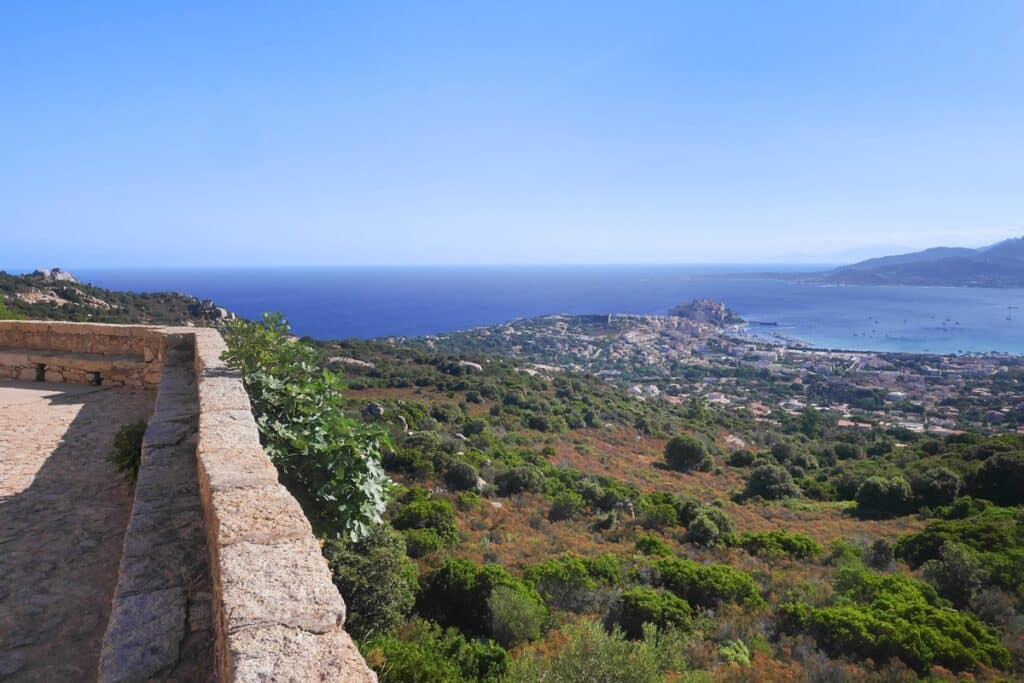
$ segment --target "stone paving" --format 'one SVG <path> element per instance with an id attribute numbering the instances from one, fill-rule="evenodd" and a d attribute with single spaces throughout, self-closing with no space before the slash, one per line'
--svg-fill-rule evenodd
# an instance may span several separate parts
<path id="1" fill-rule="evenodd" d="M 100 647 L 110 612 L 132 499 L 132 486 L 105 460 L 119 427 L 151 415 L 155 393 L 146 390 L 25 382 L 0 382 L 0 681 L 95 681 Z"/>

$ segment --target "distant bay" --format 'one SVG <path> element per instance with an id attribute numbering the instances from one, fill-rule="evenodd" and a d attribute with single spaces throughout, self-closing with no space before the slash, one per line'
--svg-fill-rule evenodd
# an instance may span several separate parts
<path id="1" fill-rule="evenodd" d="M 179 291 L 211 299 L 245 317 L 256 317 L 265 311 L 280 311 L 288 317 L 296 333 L 321 338 L 416 336 L 502 323 L 516 318 L 558 313 L 624 313 L 661 314 L 675 304 L 695 298 L 710 298 L 721 301 L 749 320 L 777 325 L 751 328 L 758 333 L 795 338 L 819 347 L 888 351 L 949 353 L 982 352 L 1024 353 L 1024 289 L 865 286 L 823 286 L 765 274 L 765 266 L 656 266 L 401 267 L 73 270 L 81 279 L 109 289 L 140 291 Z M 781 266 L 772 270 L 781 275 L 815 268 Z"/>

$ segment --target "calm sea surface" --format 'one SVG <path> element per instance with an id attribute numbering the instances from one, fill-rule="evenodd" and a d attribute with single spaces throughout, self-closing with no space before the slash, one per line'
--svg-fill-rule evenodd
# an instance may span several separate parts
<path id="1" fill-rule="evenodd" d="M 521 317 L 558 313 L 664 313 L 670 306 L 695 298 L 712 298 L 723 302 L 749 320 L 778 323 L 777 327 L 755 328 L 766 334 L 779 334 L 829 348 L 948 353 L 997 351 L 1024 354 L 1024 290 L 957 288 L 819 286 L 754 275 L 755 268 L 739 266 L 575 266 L 571 267 L 461 267 L 100 270 L 75 270 L 78 277 L 106 288 L 139 291 L 179 291 L 211 299 L 241 315 L 252 318 L 265 311 L 281 311 L 288 317 L 296 333 L 320 338 L 416 336 L 494 324 Z"/>

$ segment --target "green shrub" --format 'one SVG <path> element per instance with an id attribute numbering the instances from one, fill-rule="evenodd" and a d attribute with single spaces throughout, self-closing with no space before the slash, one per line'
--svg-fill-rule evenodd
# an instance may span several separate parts
<path id="1" fill-rule="evenodd" d="M 619 558 L 613 555 L 605 555 L 594 558 L 585 558 L 569 553 L 547 559 L 529 566 L 524 573 L 524 580 L 536 588 L 547 604 L 562 609 L 581 613 L 595 609 L 601 604 L 606 594 L 600 589 L 616 587 L 621 581 L 622 569 Z"/>
<path id="2" fill-rule="evenodd" d="M 642 535 L 636 539 L 636 547 L 637 551 L 645 555 L 650 555 L 664 557 L 671 556 L 672 552 L 671 548 L 665 541 L 658 537 L 653 535 Z"/>
<path id="3" fill-rule="evenodd" d="M 748 480 L 743 494 L 744 498 L 760 497 L 767 500 L 774 500 L 801 496 L 801 490 L 795 483 L 790 473 L 783 466 L 765 463 L 755 467 Z"/>
<path id="4" fill-rule="evenodd" d="M 507 496 L 527 492 L 544 492 L 544 477 L 540 470 L 531 466 L 520 466 L 511 469 L 498 476 L 495 482 L 500 494 Z"/>
<path id="5" fill-rule="evenodd" d="M 975 483 L 977 496 L 990 500 L 1000 505 L 1019 505 L 1024 504 L 1024 453 L 1015 453 L 997 454 L 986 460 L 977 473 Z"/>
<path id="6" fill-rule="evenodd" d="M 932 467 L 911 478 L 911 487 L 919 505 L 935 507 L 952 503 L 957 497 L 962 487 L 961 477 L 946 467 Z"/>
<path id="7" fill-rule="evenodd" d="M 347 417 L 343 409 L 342 382 L 338 375 L 320 368 L 320 354 L 314 347 L 291 336 L 287 323 L 281 315 L 265 314 L 261 323 L 234 319 L 228 323 L 224 359 L 231 367 L 240 369 L 264 447 L 283 475 L 286 482 L 304 504 L 317 528 L 333 535 L 343 535 L 354 541 L 364 538 L 383 518 L 391 486 L 382 466 L 382 452 L 392 446 L 384 429 Z"/>
<path id="8" fill-rule="evenodd" d="M 657 573 L 657 583 L 693 605 L 704 607 L 712 607 L 724 602 L 743 604 L 750 607 L 761 607 L 765 605 L 757 585 L 749 574 L 722 564 L 701 565 L 689 560 L 677 558 L 668 558 L 657 561 L 653 565 Z"/>
<path id="9" fill-rule="evenodd" d="M 662 632 L 650 627 L 645 629 L 641 640 L 626 640 L 620 631 L 608 632 L 595 622 L 589 621 L 564 628 L 564 640 L 559 647 L 540 655 L 528 652 L 512 661 L 504 679 L 505 683 L 662 683 L 667 680 L 677 680 L 683 683 L 703 683 L 711 680 L 687 676 L 685 679 L 672 676 L 685 672 L 685 634 L 678 630 Z"/>
<path id="10" fill-rule="evenodd" d="M 462 462 L 458 462 L 451 465 L 445 473 L 445 483 L 448 488 L 454 491 L 472 490 L 476 488 L 479 475 L 477 469 L 468 463 Z"/>
<path id="11" fill-rule="evenodd" d="M 458 494 L 456 498 L 456 504 L 459 509 L 465 511 L 478 509 L 482 505 L 483 499 L 478 493 L 471 491 L 465 491 Z"/>
<path id="12" fill-rule="evenodd" d="M 542 630 L 547 614 L 544 604 L 538 600 L 535 592 L 523 585 L 499 584 L 492 589 L 487 599 L 487 606 L 490 616 L 489 635 L 506 648 L 510 648 L 522 642 L 537 640 L 542 634 Z"/>
<path id="13" fill-rule="evenodd" d="M 947 599 L 959 608 L 967 607 L 975 595 L 989 579 L 989 573 L 976 553 L 961 544 L 950 542 L 943 545 L 939 551 L 939 558 L 926 561 L 921 567 L 923 575 L 936 589 L 941 596 Z"/>
<path id="14" fill-rule="evenodd" d="M 677 435 L 667 442 L 664 453 L 666 464 L 673 469 L 681 471 L 690 471 L 694 470 L 705 471 L 710 471 L 713 465 L 712 461 L 703 442 L 689 435 Z"/>
<path id="15" fill-rule="evenodd" d="M 478 681 L 495 682 L 505 673 L 509 660 L 507 652 L 494 641 L 468 640 L 457 630 L 452 628 L 443 630 L 436 624 L 418 618 L 398 633 L 379 634 L 364 643 L 361 649 L 367 661 L 377 671 L 379 683 L 470 683 Z"/>
<path id="16" fill-rule="evenodd" d="M 108 460 L 112 463 L 119 472 L 125 474 L 132 482 L 136 481 L 141 462 L 143 438 L 147 427 L 146 420 L 139 421 L 122 426 L 115 435 L 112 449 L 108 456 Z"/>
<path id="17" fill-rule="evenodd" d="M 839 569 L 836 581 L 837 604 L 833 607 L 815 608 L 803 603 L 790 603 L 779 608 L 782 632 L 805 633 L 815 638 L 819 647 L 832 656 L 856 656 L 882 662 L 896 656 L 922 674 L 936 664 L 959 672 L 981 664 L 1006 669 L 1010 663 L 1010 655 L 992 631 L 974 616 L 949 609 L 930 586 L 914 579 L 896 574 L 879 575 L 864 570 Z"/>
<path id="18" fill-rule="evenodd" d="M 429 555 L 442 549 L 449 545 L 434 529 L 426 528 L 403 529 L 402 534 L 405 540 L 408 555 L 413 558 L 420 558 Z"/>
<path id="19" fill-rule="evenodd" d="M 887 539 L 877 539 L 865 553 L 864 560 L 870 567 L 880 570 L 888 569 L 895 560 L 894 547 Z"/>
<path id="20" fill-rule="evenodd" d="M 399 509 L 392 522 L 395 528 L 400 530 L 413 529 L 432 529 L 447 545 L 457 542 L 459 538 L 458 528 L 455 521 L 455 513 L 453 505 L 447 500 L 439 498 L 429 498 L 410 502 Z"/>
<path id="21" fill-rule="evenodd" d="M 731 664 L 736 664 L 742 667 L 749 667 L 751 663 L 749 650 L 745 643 L 741 640 L 736 639 L 727 641 L 718 648 L 718 653 L 722 660 Z"/>
<path id="22" fill-rule="evenodd" d="M 634 640 L 643 637 L 643 624 L 651 624 L 660 629 L 668 629 L 673 628 L 688 629 L 690 625 L 691 611 L 689 604 L 684 600 L 669 592 L 661 591 L 646 587 L 637 587 L 622 593 L 612 606 L 605 618 L 604 624 L 607 630 L 621 629 L 626 637 Z"/>
<path id="23" fill-rule="evenodd" d="M 857 505 L 855 512 L 859 517 L 869 519 L 887 518 L 906 514 L 912 511 L 913 503 L 913 497 L 910 485 L 903 477 L 886 478 L 878 476 L 873 476 L 864 480 L 858 489 L 855 498 Z"/>
<path id="24" fill-rule="evenodd" d="M 687 529 L 687 539 L 692 543 L 709 547 L 713 547 L 719 543 L 721 533 L 718 527 L 707 514 L 701 513 L 690 524 Z"/>
<path id="25" fill-rule="evenodd" d="M 733 452 L 729 457 L 727 462 L 729 466 L 738 467 L 748 467 L 752 465 L 755 459 L 754 455 L 751 451 L 742 449 Z"/>
<path id="26" fill-rule="evenodd" d="M 750 553 L 754 555 L 760 555 L 770 558 L 789 557 L 800 560 L 805 560 L 820 556 L 823 552 L 823 548 L 811 538 L 798 532 L 789 532 L 783 529 L 778 529 L 767 532 L 745 534 L 742 538 L 740 544 Z"/>
<path id="27" fill-rule="evenodd" d="M 659 504 L 648 505 L 641 508 L 640 519 L 642 526 L 647 529 L 653 529 L 660 530 L 672 527 L 679 526 L 680 522 L 679 516 L 675 507 L 667 503 L 657 503 Z"/>
<path id="28" fill-rule="evenodd" d="M 329 562 L 334 582 L 345 599 L 347 609 L 346 630 L 359 641 L 372 634 L 388 632 L 402 623 L 412 608 L 418 587 L 416 566 L 406 557 L 406 543 L 402 536 L 388 525 L 382 524 L 372 530 L 369 535 L 355 543 L 342 540 L 328 540 L 323 551 Z"/>
<path id="29" fill-rule="evenodd" d="M 560 521 L 570 519 L 581 513 L 585 509 L 586 504 L 583 498 L 577 493 L 573 491 L 564 491 L 555 497 L 548 516 L 551 521 Z"/>
<path id="30" fill-rule="evenodd" d="M 440 567 L 423 578 L 415 609 L 423 616 L 435 620 L 443 626 L 457 627 L 467 635 L 494 638 L 499 635 L 506 638 L 533 634 L 532 627 L 521 631 L 503 621 L 511 615 L 546 613 L 541 597 L 537 592 L 498 565 L 476 565 L 466 560 L 447 558 Z M 492 593 L 497 586 L 505 586 L 513 590 L 512 594 L 505 591 L 496 603 L 491 601 Z M 496 614 L 491 611 L 495 607 L 508 610 Z"/>

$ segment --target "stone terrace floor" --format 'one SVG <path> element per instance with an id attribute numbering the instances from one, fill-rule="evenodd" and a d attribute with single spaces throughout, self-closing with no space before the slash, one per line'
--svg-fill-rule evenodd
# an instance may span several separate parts
<path id="1" fill-rule="evenodd" d="M 119 427 L 151 415 L 154 392 L 130 389 L 24 382 L 0 382 L 0 681 L 95 681 L 101 642 L 108 621 L 132 498 L 131 485 L 105 460 Z"/>

